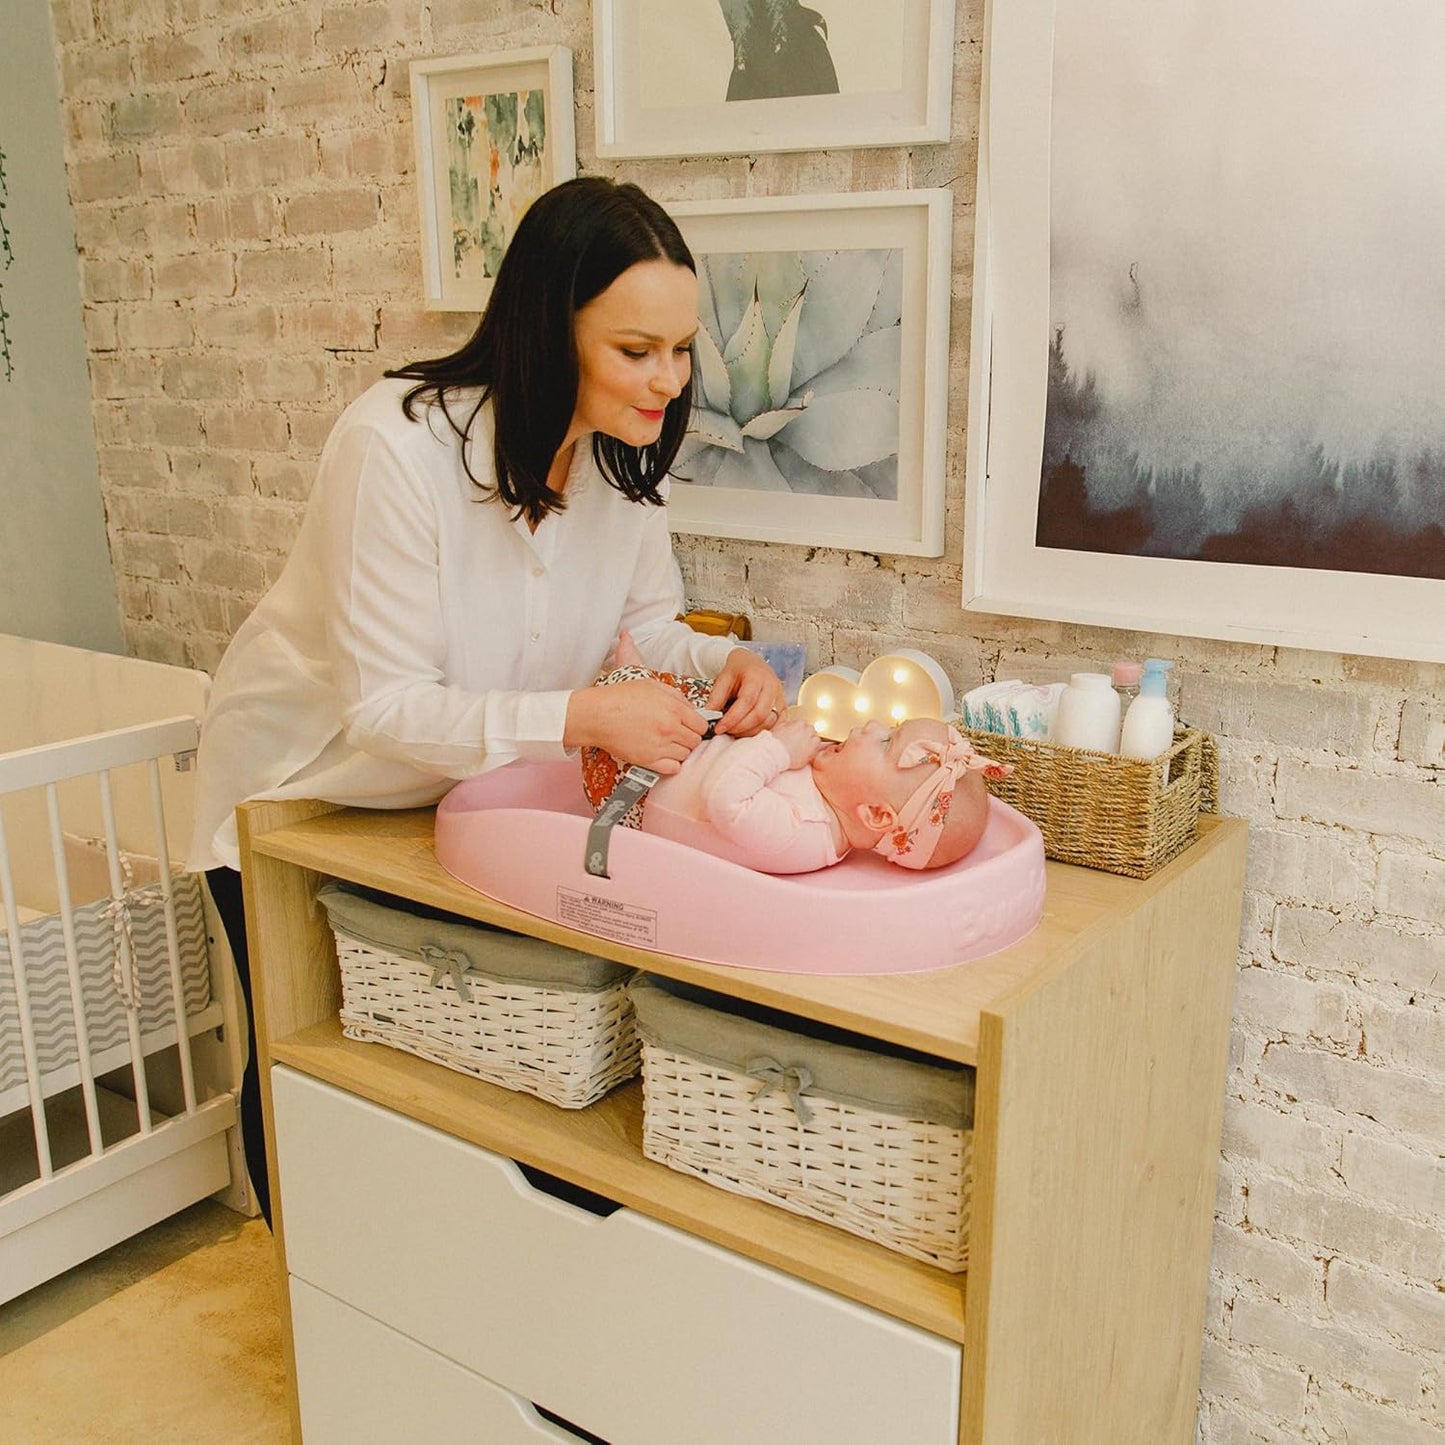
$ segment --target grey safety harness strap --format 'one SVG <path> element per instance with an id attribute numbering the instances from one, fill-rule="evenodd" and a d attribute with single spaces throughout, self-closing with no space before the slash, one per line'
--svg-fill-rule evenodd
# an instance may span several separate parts
<path id="1" fill-rule="evenodd" d="M 612 830 L 636 802 L 643 797 L 659 780 L 661 775 L 650 769 L 633 764 L 622 773 L 612 791 L 594 817 L 587 834 L 584 863 L 587 872 L 592 876 L 610 878 L 607 865 Z"/>
<path id="2" fill-rule="evenodd" d="M 587 872 L 592 876 L 610 878 L 607 865 L 612 830 L 628 812 L 660 779 L 661 775 L 651 769 L 635 764 L 628 767 L 619 777 L 611 792 L 599 809 L 587 833 L 584 863 Z M 724 716 L 721 711 L 700 708 L 699 712 L 707 724 L 701 740 L 709 740 L 715 736 L 716 723 Z"/>

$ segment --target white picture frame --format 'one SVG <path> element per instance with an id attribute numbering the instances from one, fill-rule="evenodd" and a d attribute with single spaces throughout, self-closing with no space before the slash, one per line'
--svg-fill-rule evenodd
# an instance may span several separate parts
<path id="1" fill-rule="evenodd" d="M 735 44 L 722 8 L 729 0 L 594 0 L 596 153 L 603 158 L 685 156 L 940 143 L 950 140 L 955 6 L 952 0 L 810 0 L 809 8 L 828 24 L 826 37 L 811 26 L 805 35 L 807 51 L 791 70 L 753 65 L 754 89 L 771 92 L 754 98 L 726 98 L 747 72 L 740 41 Z M 836 93 L 774 93 L 819 84 L 820 66 L 836 83 Z"/>
<path id="2" fill-rule="evenodd" d="M 698 265 L 701 316 L 695 352 L 693 425 L 673 470 L 668 516 L 674 532 L 917 556 L 942 555 L 945 488 L 952 195 L 941 189 L 668 203 Z M 749 327 L 754 341 L 740 355 L 736 344 Z"/>
<path id="3" fill-rule="evenodd" d="M 1445 581 L 1429 577 L 1076 550 L 1035 545 L 1051 341 L 1051 122 L 1056 34 L 1054 0 L 1011 0 L 988 6 L 976 204 L 962 605 L 966 610 L 1197 637 L 1423 661 L 1445 661 Z M 1388 87 L 1389 69 L 1372 67 Z"/>
<path id="4" fill-rule="evenodd" d="M 424 303 L 429 310 L 481 312 L 489 296 L 497 265 L 518 219 L 537 194 L 576 174 L 571 50 L 560 45 L 496 53 L 476 53 L 412 61 L 409 67 L 420 221 Z M 500 131 L 496 169 L 483 145 L 493 129 Z M 480 201 L 484 175 L 488 195 L 485 215 Z M 459 141 L 458 115 L 469 139 Z"/>

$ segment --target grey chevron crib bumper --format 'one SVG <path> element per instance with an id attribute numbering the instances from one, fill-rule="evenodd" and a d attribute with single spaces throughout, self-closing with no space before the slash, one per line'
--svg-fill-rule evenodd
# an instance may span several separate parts
<path id="1" fill-rule="evenodd" d="M 126 993 L 138 1000 L 140 1028 L 146 1053 L 163 1045 L 159 1031 L 173 1029 L 174 1019 L 164 903 L 154 887 L 130 892 L 125 906 L 133 952 L 133 969 L 123 975 L 117 965 L 118 929 L 127 926 L 107 897 L 72 909 L 86 1033 L 92 1056 L 128 1043 Z M 20 923 L 20 948 L 40 1075 L 45 1076 L 77 1064 L 76 1032 L 61 915 L 57 911 Z M 189 1017 L 204 1011 L 212 1000 L 201 878 L 195 874 L 175 875 L 173 887 L 185 1010 Z M 0 1115 L 27 1104 L 25 1065 L 10 938 L 0 912 Z"/>

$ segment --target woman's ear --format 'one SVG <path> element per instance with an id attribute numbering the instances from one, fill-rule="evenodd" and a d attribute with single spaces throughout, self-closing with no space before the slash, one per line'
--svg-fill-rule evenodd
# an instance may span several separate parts
<path id="1" fill-rule="evenodd" d="M 864 826 L 872 831 L 880 834 L 886 832 L 897 823 L 897 814 L 893 808 L 885 804 L 862 803 L 858 805 L 855 811 L 857 816 Z"/>

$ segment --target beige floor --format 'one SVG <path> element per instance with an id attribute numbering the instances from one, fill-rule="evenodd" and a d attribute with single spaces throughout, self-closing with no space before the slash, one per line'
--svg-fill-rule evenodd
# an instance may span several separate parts
<path id="1" fill-rule="evenodd" d="M 261 1220 L 249 1220 L 207 1200 L 0 1308 L 0 1440 L 7 1445 L 69 1445 L 74 1442 L 120 1445 L 142 1442 L 212 1442 L 218 1445 L 270 1445 L 288 1440 L 271 1236 Z"/>

